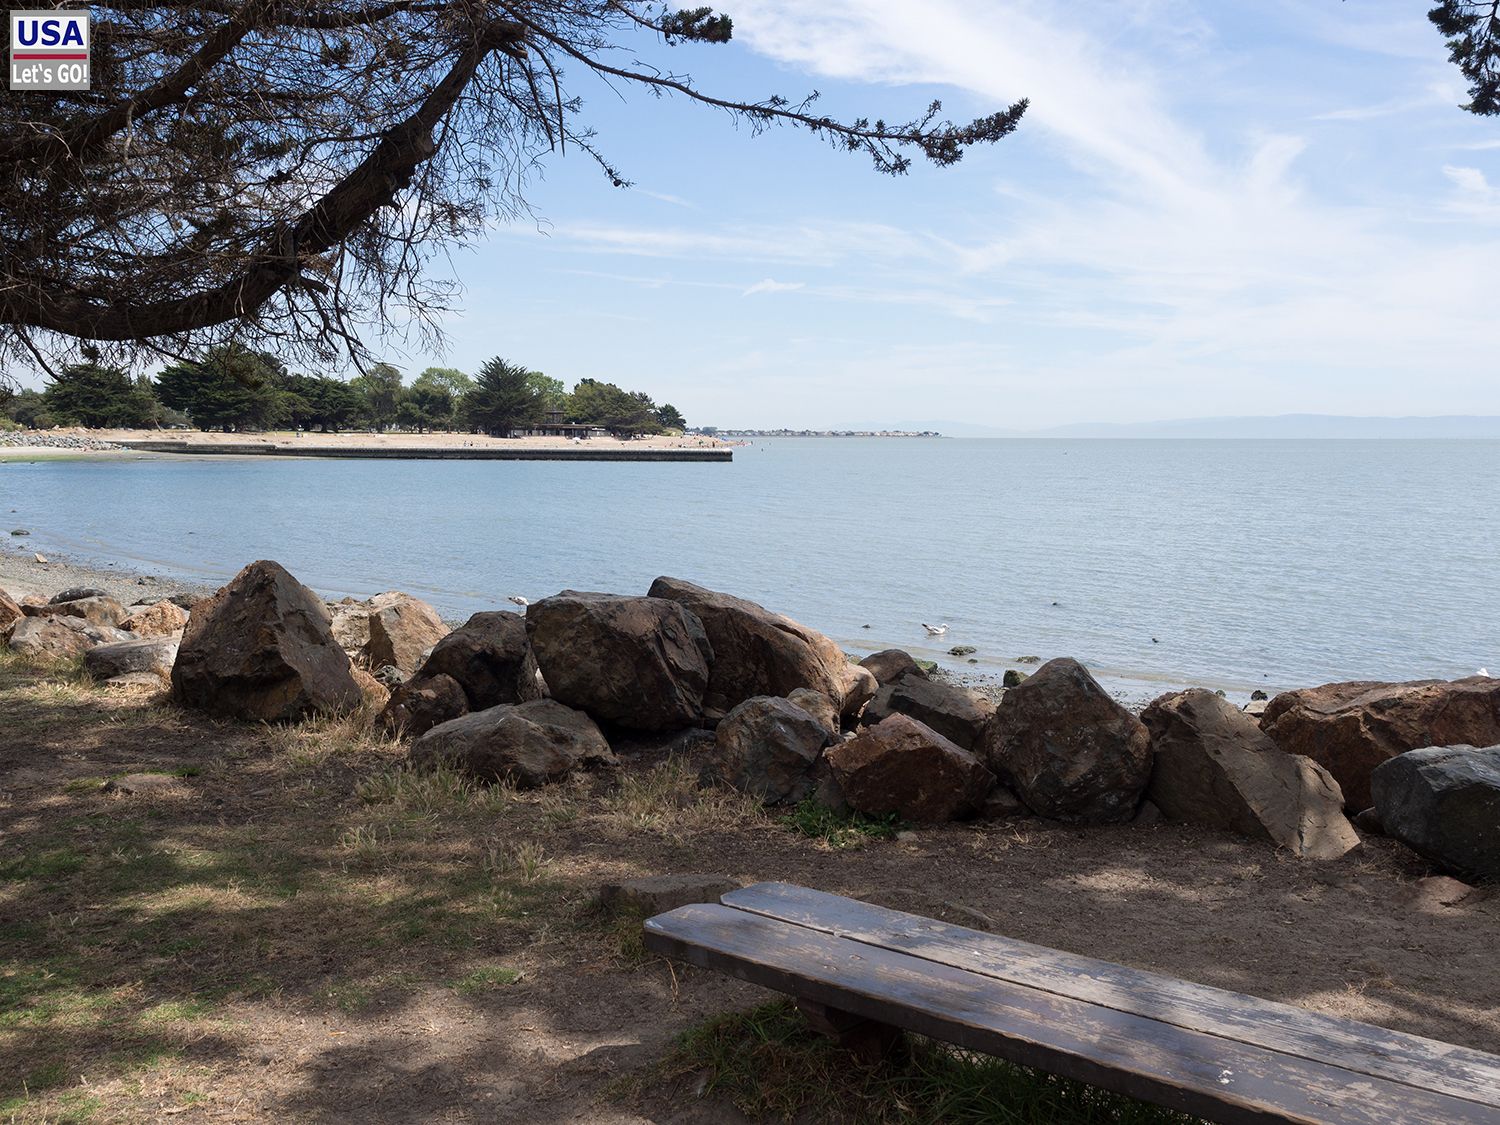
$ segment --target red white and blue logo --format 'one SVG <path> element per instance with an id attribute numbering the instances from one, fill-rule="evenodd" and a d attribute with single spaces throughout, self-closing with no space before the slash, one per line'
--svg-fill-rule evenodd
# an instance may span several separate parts
<path id="1" fill-rule="evenodd" d="M 53 10 L 49 11 L 10 11 L 10 89 L 15 90 L 87 90 L 89 86 L 90 13 L 86 10 Z"/>

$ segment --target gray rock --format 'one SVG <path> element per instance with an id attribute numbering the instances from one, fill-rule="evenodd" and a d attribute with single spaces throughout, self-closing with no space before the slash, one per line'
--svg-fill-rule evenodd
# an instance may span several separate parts
<path id="1" fill-rule="evenodd" d="M 25 614 L 33 616 L 67 616 L 81 618 L 94 626 L 120 627 L 127 614 L 123 605 L 115 599 L 106 595 L 92 595 L 84 597 L 72 598 L 62 602 L 53 601 L 43 605 L 22 607 Z"/>
<path id="2" fill-rule="evenodd" d="M 607 913 L 649 917 L 694 903 L 717 903 L 723 895 L 740 888 L 741 883 L 724 876 L 705 874 L 667 874 L 630 879 L 602 885 L 599 894 L 600 905 Z"/>
<path id="3" fill-rule="evenodd" d="M 756 697 L 739 703 L 717 726 L 715 758 L 706 772 L 709 777 L 754 796 L 766 804 L 797 803 L 813 791 L 816 782 L 809 774 L 820 753 L 832 736 L 824 723 L 786 698 Z"/>
<path id="4" fill-rule="evenodd" d="M 906 676 L 912 676 L 925 679 L 928 675 L 915 660 L 905 651 L 897 649 L 887 649 L 870 655 L 860 661 L 860 665 L 872 673 L 880 686 L 892 683 Z"/>
<path id="5" fill-rule="evenodd" d="M 409 753 L 413 764 L 430 765 L 445 761 L 461 772 L 486 782 L 509 782 L 519 788 L 532 788 L 565 778 L 574 772 L 616 764 L 616 759 L 602 733 L 587 715 L 553 700 L 538 700 L 515 705 L 504 705 L 465 715 L 434 727 L 419 738 Z"/>
<path id="6" fill-rule="evenodd" d="M 92 626 L 83 618 L 65 616 L 26 617 L 13 623 L 7 643 L 11 650 L 38 660 L 59 661 L 81 657 L 91 649 L 101 644 L 132 639 L 130 634 L 107 626 Z"/>
<path id="7" fill-rule="evenodd" d="M 123 641 L 100 645 L 88 651 L 84 657 L 84 669 L 97 680 L 106 680 L 137 673 L 153 674 L 164 678 L 169 677 L 179 649 L 178 639 L 174 637 L 154 637 L 137 640 Z"/>
<path id="8" fill-rule="evenodd" d="M 1030 675 L 1014 669 L 1008 669 L 1003 673 L 1002 682 L 1002 686 L 1006 688 L 1012 688 L 1020 686 Z"/>
<path id="9" fill-rule="evenodd" d="M 50 599 L 49 604 L 56 605 L 91 598 L 99 598 L 110 597 L 109 592 L 100 588 L 90 587 L 74 587 L 62 591 L 56 594 Z"/>
<path id="10" fill-rule="evenodd" d="M 1375 806 L 1386 833 L 1447 871 L 1484 880 L 1500 880 L 1500 745 L 1479 749 L 1470 745 L 1424 747 L 1394 757 L 1376 767 L 1370 777 Z"/>
<path id="11" fill-rule="evenodd" d="M 878 724 L 893 714 L 903 714 L 918 720 L 966 750 L 973 751 L 978 746 L 985 727 L 995 713 L 996 703 L 961 687 L 925 678 L 908 676 L 882 687 L 864 710 L 862 721 L 870 725 Z"/>
<path id="12" fill-rule="evenodd" d="M 1021 685 L 1007 690 L 983 734 L 981 755 L 1004 783 L 1008 784 L 1033 811 L 1045 817 L 1080 823 L 1124 823 L 1133 817 L 1151 771 L 1150 736 L 1141 722 L 1113 700 L 1079 662 L 1061 657 L 1048 662 Z"/>
<path id="13" fill-rule="evenodd" d="M 949 655 L 957 657 L 963 657 L 977 652 L 976 646 L 970 645 L 955 645 L 948 650 Z"/>
<path id="14" fill-rule="evenodd" d="M 1310 759 L 1281 752 L 1253 719 L 1215 693 L 1200 689 L 1160 696 L 1141 716 L 1151 733 L 1154 764 L 1146 796 L 1171 820 L 1208 825 L 1271 841 L 1302 857 L 1324 859 L 1338 858 L 1359 844 L 1359 837 L 1342 813 L 1343 794 L 1329 773 Z"/>

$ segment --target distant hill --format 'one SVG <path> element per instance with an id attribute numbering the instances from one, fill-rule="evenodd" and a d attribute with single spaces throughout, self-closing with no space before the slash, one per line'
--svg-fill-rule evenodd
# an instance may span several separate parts
<path id="1" fill-rule="evenodd" d="M 885 428 L 909 430 L 935 430 L 952 437 L 1017 438 L 1146 438 L 1343 439 L 1500 438 L 1500 416 L 1367 417 L 1309 414 L 1182 419 L 1134 423 L 1082 423 L 1032 430 L 1010 429 L 946 420 L 898 421 L 879 426 L 860 426 L 851 428 Z"/>

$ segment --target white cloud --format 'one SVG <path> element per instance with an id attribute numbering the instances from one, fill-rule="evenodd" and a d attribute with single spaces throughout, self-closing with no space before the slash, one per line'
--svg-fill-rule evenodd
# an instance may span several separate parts
<path id="1" fill-rule="evenodd" d="M 1445 165 L 1442 170 L 1444 174 L 1456 187 L 1456 194 L 1448 203 L 1449 209 L 1459 215 L 1483 221 L 1500 221 L 1500 188 L 1491 185 L 1483 171 L 1474 167 Z"/>
<path id="2" fill-rule="evenodd" d="M 763 293 L 773 293 L 793 291 L 805 288 L 805 282 L 783 282 L 770 278 L 765 278 L 744 289 L 742 296 L 750 296 Z"/>

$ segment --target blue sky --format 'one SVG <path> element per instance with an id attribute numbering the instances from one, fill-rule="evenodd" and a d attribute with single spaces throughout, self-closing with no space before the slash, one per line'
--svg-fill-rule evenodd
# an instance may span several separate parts
<path id="1" fill-rule="evenodd" d="M 637 186 L 613 190 L 586 156 L 553 154 L 526 192 L 538 218 L 497 225 L 488 240 L 456 252 L 450 268 L 465 288 L 460 311 L 446 318 L 448 354 L 387 353 L 410 373 L 437 361 L 471 369 L 496 353 L 564 379 L 607 378 L 675 403 L 694 424 L 828 426 L 947 418 L 1006 427 L 1234 414 L 1500 414 L 1500 328 L 1494 284 L 1500 253 L 1500 122 L 1460 112 L 1464 86 L 1418 1 L 1259 0 L 1212 4 L 1135 0 L 1088 4 L 881 0 L 733 0 L 733 44 L 642 49 L 712 92 L 750 97 L 820 91 L 825 112 L 904 119 L 938 96 L 955 120 L 1032 99 L 1018 134 L 942 170 L 923 165 L 896 179 L 791 128 L 753 137 L 711 109 L 572 77 L 605 152 Z"/>

